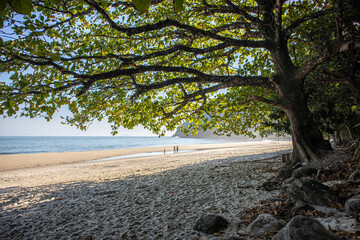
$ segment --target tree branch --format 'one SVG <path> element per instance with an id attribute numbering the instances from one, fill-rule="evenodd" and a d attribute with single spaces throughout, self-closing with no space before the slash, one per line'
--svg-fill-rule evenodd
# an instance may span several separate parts
<path id="1" fill-rule="evenodd" d="M 3 51 L 3 53 L 8 55 L 12 57 L 13 59 L 20 60 L 20 61 L 28 63 L 35 66 L 52 66 L 58 70 L 63 74 L 69 74 L 74 76 L 75 77 L 81 77 L 81 75 L 75 72 L 68 70 L 57 64 L 50 58 L 40 57 L 42 58 L 24 55 L 22 56 L 20 56 L 13 53 L 7 49 L 3 47 L 0 47 L 0 51 Z M 42 61 L 35 61 L 30 58 L 36 58 L 44 60 Z"/>
<path id="2" fill-rule="evenodd" d="M 275 9 L 276 13 L 275 18 L 276 18 L 275 27 L 275 32 L 276 40 L 274 40 L 278 43 L 280 43 L 282 39 L 282 0 L 276 0 L 276 5 Z"/>
<path id="3" fill-rule="evenodd" d="M 214 91 L 231 87 L 249 86 L 271 88 L 269 78 L 258 76 L 222 76 L 208 75 L 204 75 L 200 77 L 179 78 L 175 78 L 160 82 L 151 83 L 147 85 L 139 84 L 135 87 L 139 90 L 133 96 L 138 96 L 142 94 L 153 90 L 162 89 L 172 85 L 178 84 L 191 83 L 199 83 L 218 84 L 208 88 Z"/>
<path id="4" fill-rule="evenodd" d="M 249 103 L 250 102 L 255 100 L 256 101 L 262 102 L 270 105 L 279 106 L 279 102 L 277 101 L 268 99 L 261 96 L 252 95 L 248 97 L 242 104 L 243 105 L 245 105 Z"/>
<path id="5" fill-rule="evenodd" d="M 248 20 L 253 23 L 260 23 L 260 20 L 258 18 L 254 17 L 247 12 L 247 11 L 241 8 L 236 5 L 230 0 L 225 0 L 226 4 L 238 14 Z"/>
<path id="6" fill-rule="evenodd" d="M 172 27 L 170 26 L 176 27 L 187 30 L 194 34 L 200 35 L 214 39 L 231 44 L 235 46 L 249 47 L 258 48 L 267 48 L 269 44 L 265 41 L 254 41 L 240 40 L 221 36 L 213 32 L 200 29 L 189 25 L 183 24 L 175 20 L 168 19 L 158 22 L 154 24 L 148 24 L 143 26 L 137 27 L 122 27 L 113 21 L 103 8 L 102 8 L 93 0 L 88 1 L 84 0 L 88 4 L 96 9 L 110 25 L 110 27 L 118 31 L 126 34 L 129 36 L 156 30 L 160 30 L 167 27 Z"/>
<path id="7" fill-rule="evenodd" d="M 83 12 L 75 14 L 72 14 L 71 17 L 63 21 L 59 22 L 56 23 L 50 26 L 44 27 L 43 30 L 44 31 L 57 27 L 71 21 L 72 20 L 78 17 L 83 16 L 84 16 L 94 10 L 94 7 L 93 9 L 92 7 L 87 10 Z"/>
<path id="8" fill-rule="evenodd" d="M 298 26 L 307 21 L 315 19 L 325 15 L 335 13 L 340 10 L 338 9 L 340 8 L 329 8 L 331 9 L 322 10 L 306 16 L 296 20 L 292 22 L 289 26 L 284 29 L 284 35 L 286 39 L 289 38 L 292 33 Z M 350 3 L 349 5 L 343 6 L 341 10 L 343 10 L 350 9 L 351 7 Z"/>
<path id="9" fill-rule="evenodd" d="M 337 39 L 332 42 L 329 46 L 325 47 L 319 55 L 319 56 L 313 59 L 308 61 L 308 64 L 301 68 L 297 71 L 297 76 L 302 79 L 303 79 L 312 71 L 319 65 L 340 54 L 358 49 L 360 49 L 360 39 L 356 39 L 352 41 L 339 40 Z"/>

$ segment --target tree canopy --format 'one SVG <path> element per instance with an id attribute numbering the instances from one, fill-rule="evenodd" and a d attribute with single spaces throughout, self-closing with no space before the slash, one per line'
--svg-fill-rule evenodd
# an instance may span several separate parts
<path id="1" fill-rule="evenodd" d="M 172 131 L 187 119 L 194 127 L 211 128 L 216 127 L 219 133 L 249 133 L 247 128 L 252 127 L 266 135 L 277 122 L 270 116 L 282 109 L 289 119 L 293 137 L 295 154 L 303 160 L 316 159 L 314 149 L 321 146 L 320 136 L 308 107 L 307 82 L 315 79 L 312 75 L 321 67 L 330 68 L 331 62 L 346 55 L 357 56 L 360 47 L 359 34 L 359 3 L 355 0 L 340 1 L 332 0 L 313 1 L 259 0 L 234 1 L 230 0 L 155 0 L 151 1 L 81 0 L 70 1 L 54 0 L 33 0 L 31 12 L 20 16 L 11 4 L 0 8 L 3 27 L 0 33 L 0 71 L 10 73 L 10 82 L 1 82 L 0 109 L 1 114 L 33 117 L 41 115 L 48 119 L 63 105 L 67 105 L 74 115 L 66 117 L 66 122 L 84 129 L 94 120 L 106 119 L 112 124 L 114 133 L 119 126 L 130 128 L 140 124 L 160 135 L 164 128 Z M 359 111 L 357 103 L 350 103 L 350 110 Z M 356 72 L 355 85 L 360 86 Z M 329 84 L 329 78 L 324 84 Z"/>

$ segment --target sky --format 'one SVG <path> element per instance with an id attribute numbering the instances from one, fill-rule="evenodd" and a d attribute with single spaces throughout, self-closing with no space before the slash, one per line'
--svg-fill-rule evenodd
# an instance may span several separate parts
<path id="1" fill-rule="evenodd" d="M 100 122 L 95 122 L 89 127 L 87 131 L 82 131 L 74 126 L 65 125 L 61 123 L 63 121 L 60 117 L 61 113 L 56 113 L 53 119 L 49 122 L 42 118 L 34 118 L 32 119 L 24 117 L 17 117 L 19 118 L 9 117 L 3 118 L 1 115 L 0 120 L 0 136 L 111 136 L 111 129 L 110 124 L 104 121 Z M 145 129 L 141 125 L 131 130 L 125 129 L 123 128 L 119 129 L 118 136 L 158 136 Z M 173 135 L 173 132 L 170 132 L 166 135 L 170 136 Z"/>
<path id="2" fill-rule="evenodd" d="M 62 119 L 58 116 L 55 116 L 55 118 L 49 122 L 42 118 L 37 118 L 31 119 L 23 117 L 13 118 L 15 117 L 0 118 L 0 136 L 111 136 L 111 128 L 109 123 L 103 122 L 96 122 L 91 125 L 87 131 L 82 131 L 73 126 L 61 124 Z M 141 126 L 139 126 L 132 130 L 123 129 L 119 129 L 118 136 L 156 136 L 149 131 L 145 129 Z M 170 136 L 173 134 L 173 132 L 166 134 Z"/>
<path id="3" fill-rule="evenodd" d="M 25 117 L 5 117 L 0 115 L 0 136 L 111 136 L 111 125 L 105 121 L 99 122 L 95 122 L 85 131 L 78 129 L 74 126 L 66 125 L 62 124 L 61 116 L 66 116 L 71 113 L 66 109 L 61 109 L 53 115 L 53 119 L 49 122 L 44 119 L 39 117 L 30 119 Z M 141 125 L 131 130 L 120 128 L 117 135 L 120 136 L 158 136 L 145 129 Z M 8 73 L 0 73 L 0 82 L 10 82 Z M 168 132 L 166 136 L 172 136 L 175 132 Z"/>

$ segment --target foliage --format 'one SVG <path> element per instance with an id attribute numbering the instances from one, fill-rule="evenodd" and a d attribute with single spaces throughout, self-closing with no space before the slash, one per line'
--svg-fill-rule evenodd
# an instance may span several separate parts
<path id="1" fill-rule="evenodd" d="M 91 121 L 106 119 L 113 124 L 113 134 L 121 126 L 128 128 L 141 124 L 154 132 L 162 134 L 164 130 L 173 130 L 187 119 L 192 125 L 192 130 L 216 128 L 219 134 L 240 133 L 252 134 L 246 129 L 253 127 L 264 135 L 274 131 L 274 126 L 269 115 L 285 108 L 281 101 L 284 94 L 274 80 L 286 66 L 296 68 L 297 78 L 301 81 L 318 66 L 344 51 L 342 47 L 355 36 L 348 36 L 344 27 L 341 40 L 337 35 L 336 17 L 341 13 L 343 17 L 354 8 L 349 2 L 340 7 L 330 1 L 282 1 L 281 9 L 269 5 L 270 1 L 188 0 L 137 1 L 85 0 L 63 1 L 48 0 L 42 1 L 34 0 L 32 13 L 20 16 L 12 11 L 5 18 L 0 45 L 0 71 L 10 75 L 10 81 L 1 82 L 0 113 L 9 116 L 17 115 L 31 117 L 42 116 L 49 120 L 61 106 L 67 105 L 73 115 L 65 118 L 67 123 L 85 130 Z M 283 59 L 275 57 L 280 52 L 289 54 Z M 358 30 L 359 26 L 347 19 L 351 27 Z M 286 120 L 281 116 L 281 123 Z"/>
<path id="2" fill-rule="evenodd" d="M 32 4 L 32 0 L 1 0 L 0 3 L 0 29 L 2 28 L 5 20 L 7 20 L 7 18 L 9 14 L 9 12 L 14 11 L 21 14 L 29 14 L 31 13 L 33 9 Z M 1 41 L 1 37 L 0 39 Z"/>

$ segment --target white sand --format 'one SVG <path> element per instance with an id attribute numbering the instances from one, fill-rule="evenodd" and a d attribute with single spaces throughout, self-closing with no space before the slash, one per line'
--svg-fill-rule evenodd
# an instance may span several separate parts
<path id="1" fill-rule="evenodd" d="M 177 154 L 170 154 L 148 157 L 88 163 L 75 163 L 50 166 L 31 168 L 22 166 L 20 170 L 9 170 L 0 172 L 1 187 L 0 192 L 1 206 L 0 239 L 87 239 L 141 239 L 219 239 L 217 237 L 196 232 L 192 228 L 196 221 L 204 214 L 220 214 L 230 222 L 229 228 L 224 231 L 221 236 L 236 236 L 236 225 L 240 222 L 239 215 L 242 208 L 251 206 L 261 200 L 272 196 L 278 192 L 269 192 L 254 189 L 274 174 L 265 170 L 271 167 L 276 168 L 280 165 L 279 160 L 267 159 L 291 147 L 291 142 L 256 142 L 232 145 L 219 149 L 213 149 Z M 244 156 L 244 155 L 259 154 L 261 155 Z M 200 146 L 194 149 L 206 148 Z"/>

